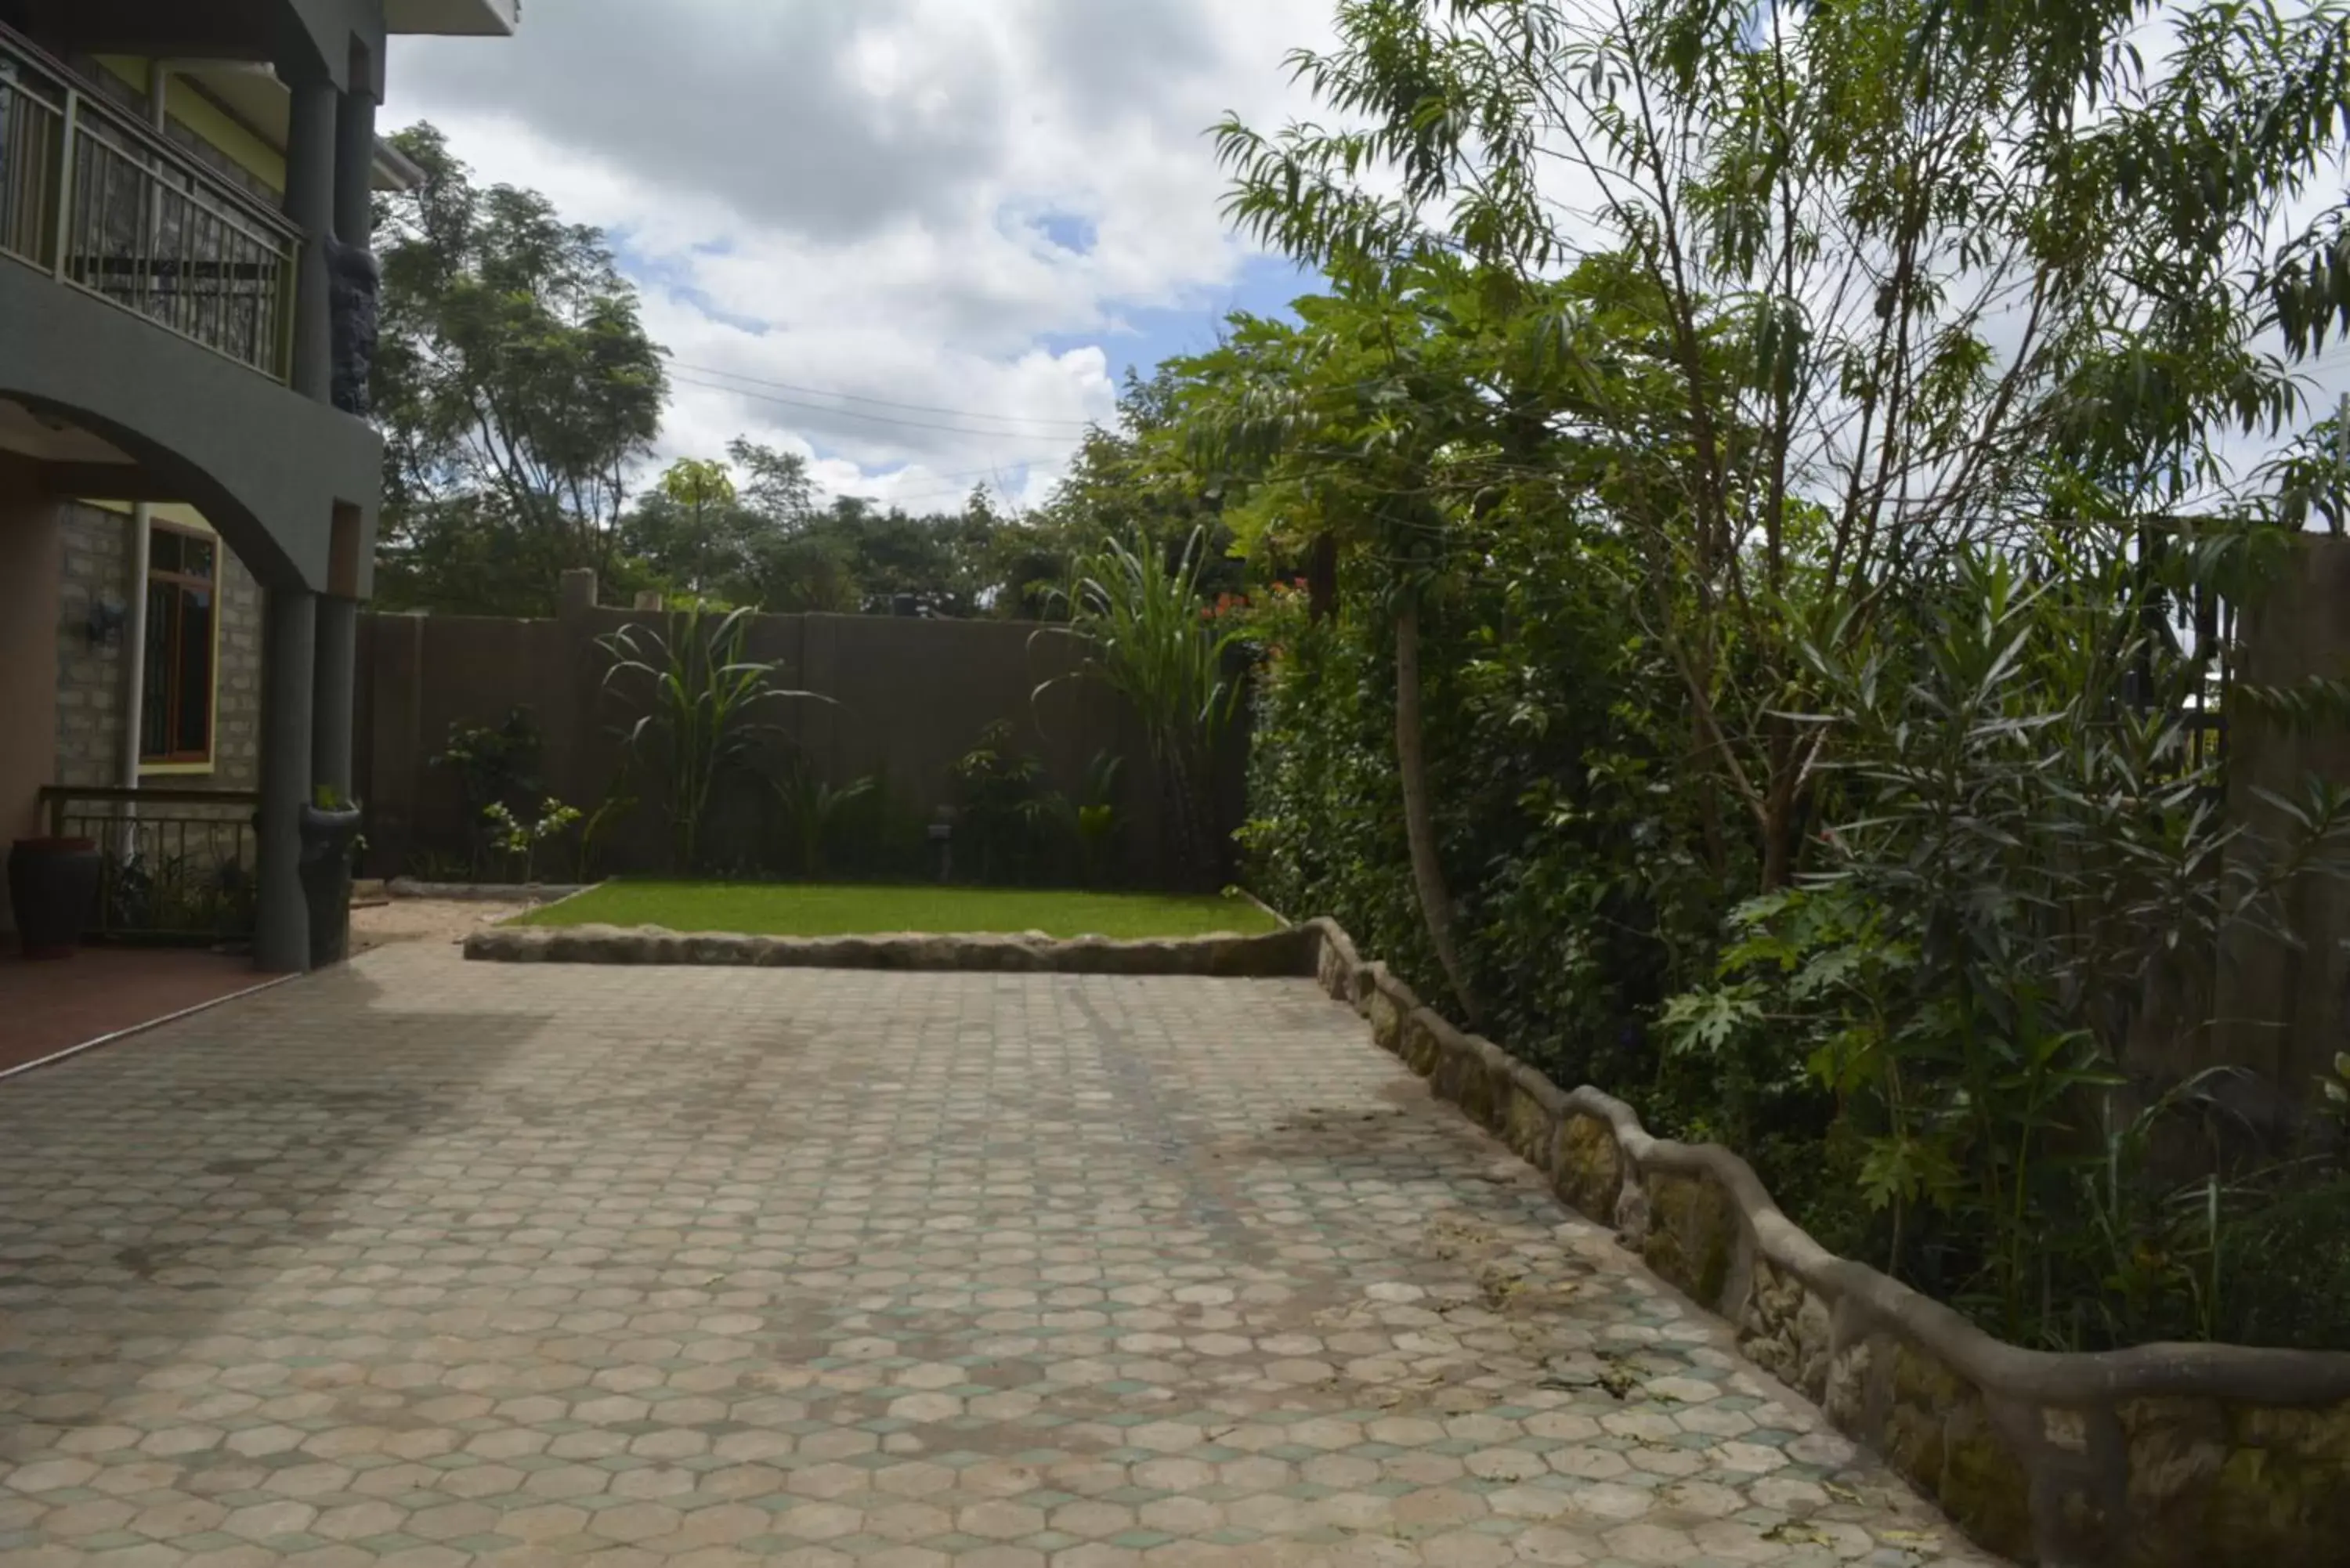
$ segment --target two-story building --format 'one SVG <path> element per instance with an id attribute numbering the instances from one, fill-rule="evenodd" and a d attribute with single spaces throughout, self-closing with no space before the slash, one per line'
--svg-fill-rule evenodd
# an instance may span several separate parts
<path id="1" fill-rule="evenodd" d="M 150 877 L 170 849 L 157 826 L 179 808 L 196 818 L 220 875 L 240 879 L 251 901 L 256 966 L 279 972 L 309 967 L 308 922 L 297 867 L 303 805 L 351 792 L 355 642 L 359 607 L 369 593 L 383 444 L 367 419 L 366 381 L 373 335 L 372 193 L 413 175 L 377 136 L 388 36 L 404 34 L 509 36 L 518 22 L 518 0 L 0 0 L 0 842 L 64 819 L 69 785 L 93 797 L 78 805 L 121 826 L 121 855 Z M 186 812 L 200 791 L 218 794 L 217 810 Z"/>

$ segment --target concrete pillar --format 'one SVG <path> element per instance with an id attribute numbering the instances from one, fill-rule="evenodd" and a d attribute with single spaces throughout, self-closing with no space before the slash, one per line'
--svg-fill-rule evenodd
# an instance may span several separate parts
<path id="1" fill-rule="evenodd" d="M 255 967 L 268 972 L 297 972 L 308 968 L 309 942 L 307 905 L 299 877 L 299 811 L 310 800 L 317 642 L 317 597 L 307 589 L 272 587 L 267 593 L 262 733 L 258 910 L 255 947 Z"/>
<path id="2" fill-rule="evenodd" d="M 286 143 L 285 213 L 304 234 L 296 286 L 291 381 L 294 389 L 322 402 L 328 400 L 331 392 L 332 345 L 329 275 L 324 243 L 331 233 L 335 218 L 338 92 L 321 78 L 293 82 Z"/>
<path id="3" fill-rule="evenodd" d="M 2225 932 L 2216 979 L 2216 1061 L 2252 1068 L 2301 1105 L 2317 1106 L 2318 1085 L 2350 1036 L 2350 888 L 2321 865 L 2304 869 L 2280 889 L 2280 907 Z M 2305 839 L 2300 826 L 2274 800 L 2303 801 L 2313 780 L 2350 783 L 2350 726 L 2331 711 L 2294 718 L 2247 702 L 2229 705 L 2226 739 L 2230 821 L 2247 832 L 2228 852 L 2232 870 L 2249 879 L 2264 875 Z M 2294 540 L 2294 556 L 2241 612 L 2233 680 L 2241 686 L 2307 691 L 2313 679 L 2338 680 L 2350 674 L 2350 538 L 2305 532 Z M 2177 1078 L 2215 1064 L 2207 1055 L 2173 1064 Z M 2278 940 L 2269 922 L 2280 918 L 2294 941 Z"/>
<path id="4" fill-rule="evenodd" d="M 356 684 L 357 600 L 327 594 L 316 598 L 316 656 L 310 767 L 312 789 L 328 788 L 345 801 L 353 797 L 353 734 Z"/>
<path id="5" fill-rule="evenodd" d="M 596 571 L 587 566 L 564 569 L 558 579 L 558 615 L 565 617 L 583 615 L 597 608 L 598 587 Z"/>
<path id="6" fill-rule="evenodd" d="M 341 95 L 338 112 L 334 209 L 335 235 L 346 244 L 366 247 L 372 245 L 372 183 L 377 105 L 365 92 L 355 88 Z"/>

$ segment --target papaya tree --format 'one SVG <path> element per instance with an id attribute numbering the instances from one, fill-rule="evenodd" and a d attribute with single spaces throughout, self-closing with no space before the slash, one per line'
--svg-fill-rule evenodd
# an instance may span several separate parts
<path id="1" fill-rule="evenodd" d="M 1416 897 L 1434 955 L 1468 1014 L 1479 1012 L 1454 932 L 1454 900 L 1439 839 L 1426 750 L 1423 621 L 1456 560 L 1462 524 L 1488 521 L 1523 487 L 1560 495 L 1626 482 L 1645 464 L 1637 451 L 1613 454 L 1578 429 L 1595 398 L 1631 402 L 1641 354 L 1615 341 L 1599 276 L 1534 286 L 1433 253 L 1384 267 L 1361 260 L 1335 268 L 1331 292 L 1296 300 L 1297 323 L 1237 316 L 1222 348 L 1176 364 L 1183 384 L 1189 454 L 1235 492 L 1223 514 L 1242 550 L 1280 567 L 1329 562 L 1355 574 L 1387 623 L 1393 653 L 1396 774 Z"/>

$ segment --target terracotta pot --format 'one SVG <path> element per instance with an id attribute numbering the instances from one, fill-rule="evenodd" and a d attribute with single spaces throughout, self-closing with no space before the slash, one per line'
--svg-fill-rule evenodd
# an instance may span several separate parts
<path id="1" fill-rule="evenodd" d="M 8 857 L 7 874 L 10 900 L 24 955 L 30 959 L 65 958 L 72 955 L 96 916 L 104 865 L 96 842 L 87 838 L 40 838 L 16 839 Z"/>

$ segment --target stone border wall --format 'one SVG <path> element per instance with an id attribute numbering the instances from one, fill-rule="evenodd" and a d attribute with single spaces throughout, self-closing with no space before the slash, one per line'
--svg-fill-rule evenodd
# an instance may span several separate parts
<path id="1" fill-rule="evenodd" d="M 1179 940 L 1117 941 L 1100 938 L 1055 939 L 1040 934 L 889 933 L 826 938 L 788 938 L 673 931 L 661 928 L 583 925 L 575 927 L 496 927 L 467 936 L 464 957 L 485 961 L 863 969 L 937 971 L 967 971 L 1256 977 L 1295 977 L 1314 972 L 1322 939 L 1316 929 L 1295 928 L 1256 936 L 1226 935 Z"/>
<path id="2" fill-rule="evenodd" d="M 2209 1345 L 2153 1345 L 2093 1355 L 2033 1352 L 1993 1339 L 1951 1310 L 1866 1265 L 1830 1254 L 1779 1210 L 1748 1164 L 1721 1147 L 1653 1138 L 1626 1105 L 1587 1085 L 1568 1093 L 1487 1040 L 1458 1031 L 1378 963 L 1366 963 L 1336 924 L 1323 919 L 1298 929 L 1315 932 L 1316 980 L 1367 1019 L 1374 1039 L 1544 1173 L 1565 1202 L 1616 1230 L 1655 1272 L 1732 1325 L 1744 1355 L 1820 1405 L 1840 1430 L 1874 1449 L 1981 1544 L 2023 1563 L 2081 1568 L 2300 1568 L 2350 1563 L 2350 1355 Z"/>

